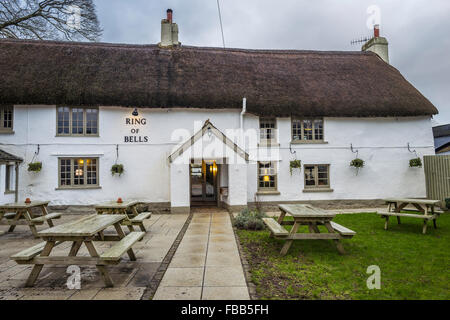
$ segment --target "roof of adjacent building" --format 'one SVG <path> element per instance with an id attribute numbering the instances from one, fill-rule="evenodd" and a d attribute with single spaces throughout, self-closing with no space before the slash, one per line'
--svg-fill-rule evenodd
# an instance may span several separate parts
<path id="1" fill-rule="evenodd" d="M 21 162 L 24 160 L 16 156 L 4 151 L 0 149 L 0 162 Z"/>
<path id="2" fill-rule="evenodd" d="M 355 117 L 417 116 L 437 114 L 438 110 L 393 67 L 371 52 L 355 52 L 227 49 L 192 47 L 184 46 L 172 49 L 162 49 L 155 45 L 133 45 L 17 40 L 0 40 L 0 103 L 7 104 L 91 105 L 157 108 L 170 108 L 174 107 L 219 109 L 228 108 L 241 108 L 243 96 L 247 98 L 247 111 L 260 116 L 310 116 Z"/>
<path id="3" fill-rule="evenodd" d="M 433 127 L 433 132 L 434 138 L 436 138 L 450 136 L 450 124 L 444 124 L 446 125 L 441 125 Z"/>

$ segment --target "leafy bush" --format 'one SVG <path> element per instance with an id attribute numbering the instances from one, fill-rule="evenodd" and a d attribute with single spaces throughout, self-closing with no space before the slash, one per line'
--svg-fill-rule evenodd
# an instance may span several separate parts
<path id="1" fill-rule="evenodd" d="M 364 160 L 357 158 L 353 160 L 352 160 L 350 164 L 350 166 L 357 167 L 355 168 L 360 168 L 364 167 Z"/>
<path id="2" fill-rule="evenodd" d="M 450 198 L 446 198 L 445 200 L 446 208 L 449 209 L 450 209 Z"/>
<path id="3" fill-rule="evenodd" d="M 301 167 L 301 161 L 299 160 L 292 160 L 294 161 L 290 161 L 290 173 L 292 176 L 293 170 L 294 169 L 298 169 L 296 168 L 300 169 Z"/>
<path id="4" fill-rule="evenodd" d="M 42 169 L 42 162 L 35 162 L 33 163 L 29 163 L 28 166 L 28 171 L 31 172 L 40 172 Z"/>
<path id="5" fill-rule="evenodd" d="M 260 230 L 264 229 L 265 226 L 263 221 L 262 220 L 263 217 L 266 217 L 265 213 L 261 212 L 262 211 L 255 210 L 243 209 L 235 219 L 234 222 L 235 227 L 239 229 L 254 230 Z"/>
<path id="6" fill-rule="evenodd" d="M 412 158 L 409 162 L 410 167 L 422 167 L 422 163 L 421 158 L 414 158 L 413 160 Z"/>
<path id="7" fill-rule="evenodd" d="M 115 164 L 111 167 L 111 171 L 112 175 L 119 174 L 119 177 L 124 171 L 124 166 L 121 164 Z"/>

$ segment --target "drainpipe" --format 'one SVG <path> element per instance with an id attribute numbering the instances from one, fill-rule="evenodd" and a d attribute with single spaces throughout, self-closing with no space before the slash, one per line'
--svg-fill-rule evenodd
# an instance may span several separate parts
<path id="1" fill-rule="evenodd" d="M 243 134 L 244 126 L 243 128 L 244 122 L 244 116 L 246 113 L 246 105 L 247 99 L 244 97 L 243 99 L 242 110 L 240 114 L 240 138 L 242 145 L 244 144 L 243 139 Z"/>

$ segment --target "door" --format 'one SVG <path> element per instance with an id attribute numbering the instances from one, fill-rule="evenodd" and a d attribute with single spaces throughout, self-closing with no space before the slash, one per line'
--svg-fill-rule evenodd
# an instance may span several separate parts
<path id="1" fill-rule="evenodd" d="M 217 175 L 218 169 L 217 165 L 215 161 L 207 161 L 203 160 L 201 164 L 191 163 L 191 203 L 195 204 L 205 202 L 215 202 L 217 199 Z"/>

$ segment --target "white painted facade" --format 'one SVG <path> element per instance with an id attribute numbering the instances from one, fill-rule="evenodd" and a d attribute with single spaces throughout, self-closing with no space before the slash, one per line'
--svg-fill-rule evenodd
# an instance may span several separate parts
<path id="1" fill-rule="evenodd" d="M 37 200 L 51 200 L 51 205 L 88 205 L 120 197 L 124 199 L 137 199 L 152 203 L 171 204 L 171 208 L 183 210 L 190 207 L 190 172 L 188 163 L 170 163 L 168 158 L 179 145 L 200 129 L 207 119 L 224 134 L 231 130 L 240 129 L 240 110 L 156 109 L 138 109 L 139 117 L 147 120 L 146 125 L 126 125 L 125 120 L 134 109 L 118 107 L 99 107 L 99 137 L 56 137 L 56 106 L 14 106 L 14 134 L 0 134 L 0 148 L 25 160 L 20 166 L 19 185 L 19 202 L 27 197 Z M 277 118 L 279 147 L 278 176 L 278 194 L 258 195 L 258 201 L 265 202 L 352 199 L 380 199 L 386 197 L 426 197 L 424 169 L 409 167 L 409 160 L 417 156 L 407 150 L 407 143 L 421 156 L 434 154 L 434 149 L 431 118 L 427 116 L 402 118 L 324 118 L 324 144 L 292 144 L 293 155 L 290 150 L 291 134 L 291 118 Z M 228 186 L 228 197 L 221 200 L 230 206 L 245 206 L 249 202 L 254 202 L 257 191 L 257 163 L 251 159 L 242 163 L 222 164 L 222 157 L 218 157 L 220 186 Z M 99 188 L 68 190 L 58 189 L 58 157 L 77 157 L 82 156 L 99 158 Z M 330 192 L 304 192 L 304 170 L 295 169 L 291 177 L 288 163 L 296 158 L 304 164 L 330 164 Z M 38 173 L 27 172 L 27 165 L 32 159 L 39 143 L 40 151 L 35 159 L 43 163 L 42 171 Z M 247 113 L 244 117 L 244 130 L 259 130 L 259 117 Z M 4 166 L 0 166 L 0 202 L 11 202 L 14 196 L 4 193 Z M 119 155 L 117 162 L 124 165 L 125 171 L 122 176 L 111 176 L 110 168 L 116 161 L 116 148 L 119 144 Z M 350 149 L 351 144 L 365 162 L 365 167 L 357 171 L 348 164 L 357 156 Z M 124 136 L 148 136 L 148 142 L 124 143 Z M 242 149 L 251 154 L 252 150 L 241 145 Z M 137 134 L 130 134 L 132 129 L 140 129 Z"/>

